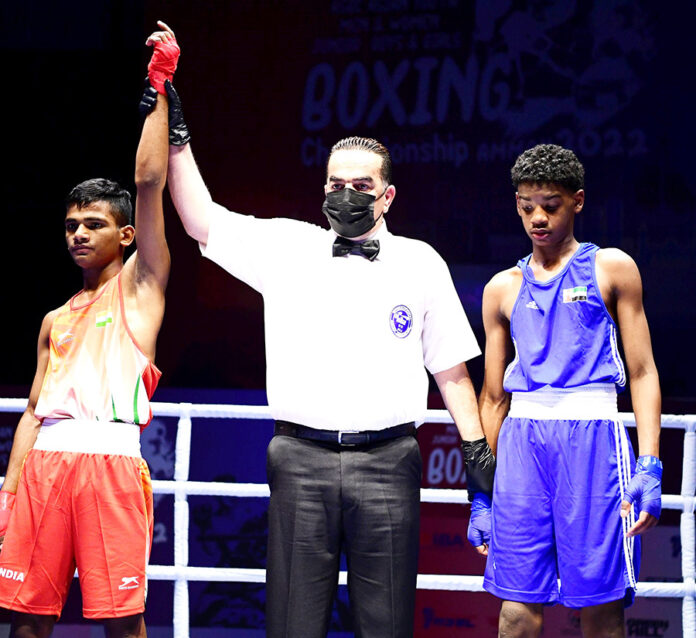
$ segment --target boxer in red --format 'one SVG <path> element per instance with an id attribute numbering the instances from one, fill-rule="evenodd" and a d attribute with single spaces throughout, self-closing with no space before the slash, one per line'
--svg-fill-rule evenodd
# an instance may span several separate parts
<path id="1" fill-rule="evenodd" d="M 15 611 L 11 635 L 23 638 L 47 638 L 61 613 L 76 566 L 79 574 L 84 617 L 103 620 L 107 637 L 146 637 L 143 617 L 146 589 L 146 567 L 152 540 L 152 492 L 148 468 L 140 453 L 139 434 L 151 419 L 149 400 L 161 375 L 154 364 L 155 347 L 164 312 L 164 294 L 171 263 L 164 233 L 162 193 L 166 179 L 168 152 L 168 110 L 163 83 L 173 72 L 179 52 L 172 33 L 163 23 L 146 41 L 156 48 L 140 110 L 147 113 L 136 158 L 135 180 L 137 188 L 135 219 L 138 231 L 137 251 L 124 263 L 124 251 L 136 238 L 129 193 L 108 179 L 91 179 L 73 188 L 66 201 L 65 236 L 70 255 L 83 272 L 83 288 L 61 307 L 46 314 L 39 334 L 37 368 L 27 407 L 18 424 L 0 499 L 0 605 Z"/>

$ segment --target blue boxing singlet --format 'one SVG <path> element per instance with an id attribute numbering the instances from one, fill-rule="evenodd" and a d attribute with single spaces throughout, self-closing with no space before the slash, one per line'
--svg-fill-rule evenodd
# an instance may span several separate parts
<path id="1" fill-rule="evenodd" d="M 511 335 L 515 349 L 515 358 L 507 367 L 504 378 L 504 389 L 508 392 L 529 392 L 545 387 L 568 389 L 595 383 L 614 383 L 619 390 L 623 389 L 626 379 L 624 366 L 618 350 L 616 325 L 604 304 L 595 276 L 595 258 L 598 247 L 590 243 L 582 243 L 560 273 L 545 282 L 536 281 L 529 265 L 531 254 L 517 263 L 522 272 L 523 281 L 510 318 Z"/>

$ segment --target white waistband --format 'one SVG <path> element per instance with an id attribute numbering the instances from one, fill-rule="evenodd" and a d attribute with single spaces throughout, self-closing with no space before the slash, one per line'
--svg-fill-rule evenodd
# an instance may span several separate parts
<path id="1" fill-rule="evenodd" d="M 137 457 L 141 457 L 140 442 L 140 426 L 128 423 L 70 419 L 44 419 L 33 449 L 48 451 L 60 451 L 93 454 L 110 454 Z"/>
<path id="2" fill-rule="evenodd" d="M 513 392 L 508 416 L 514 418 L 524 418 L 552 420 L 618 419 L 617 397 L 615 385 L 610 383 L 596 383 L 569 389 L 545 387 L 531 392 Z"/>

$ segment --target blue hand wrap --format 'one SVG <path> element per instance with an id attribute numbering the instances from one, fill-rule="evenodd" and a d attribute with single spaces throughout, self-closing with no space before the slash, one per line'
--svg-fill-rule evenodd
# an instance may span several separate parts
<path id="1" fill-rule="evenodd" d="M 478 547 L 484 544 L 490 544 L 491 532 L 491 499 L 486 493 L 478 492 L 474 496 L 471 506 L 471 512 L 467 535 L 468 540 L 474 547 Z"/>
<path id="2" fill-rule="evenodd" d="M 644 511 L 658 519 L 661 512 L 661 483 L 663 467 L 661 461 L 652 455 L 639 456 L 636 466 L 636 470 L 626 489 L 624 499 L 629 503 L 634 503 L 637 512 Z"/>

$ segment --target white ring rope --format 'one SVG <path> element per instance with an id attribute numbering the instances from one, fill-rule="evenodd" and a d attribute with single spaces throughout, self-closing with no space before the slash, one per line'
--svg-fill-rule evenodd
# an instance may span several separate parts
<path id="1" fill-rule="evenodd" d="M 189 634 L 189 614 L 188 581 L 265 583 L 265 570 L 259 569 L 198 567 L 188 566 L 189 520 L 188 495 L 207 495 L 237 497 L 270 497 L 269 487 L 263 484 L 188 481 L 191 444 L 192 418 L 213 418 L 270 420 L 268 406 L 245 406 L 220 404 L 152 403 L 154 416 L 178 418 L 174 480 L 152 480 L 154 493 L 174 495 L 174 565 L 149 565 L 147 572 L 149 579 L 175 581 L 173 638 L 186 638 Z M 696 507 L 696 415 L 662 415 L 662 428 L 685 429 L 681 495 L 662 495 L 662 508 L 682 511 L 680 524 L 683 582 L 638 582 L 637 595 L 642 597 L 683 598 L 682 615 L 683 637 L 696 635 L 696 521 L 694 515 Z M 482 592 L 482 576 L 469 576 L 418 574 L 418 589 Z M 421 502 L 467 504 L 468 500 L 465 489 L 421 489 Z M 22 412 L 27 404 L 26 399 L 0 399 L 0 412 Z M 426 423 L 453 423 L 447 410 L 427 410 L 425 418 Z M 628 426 L 635 426 L 634 414 L 622 413 L 618 416 Z M 339 574 L 339 584 L 345 585 L 347 581 L 346 571 Z"/>

